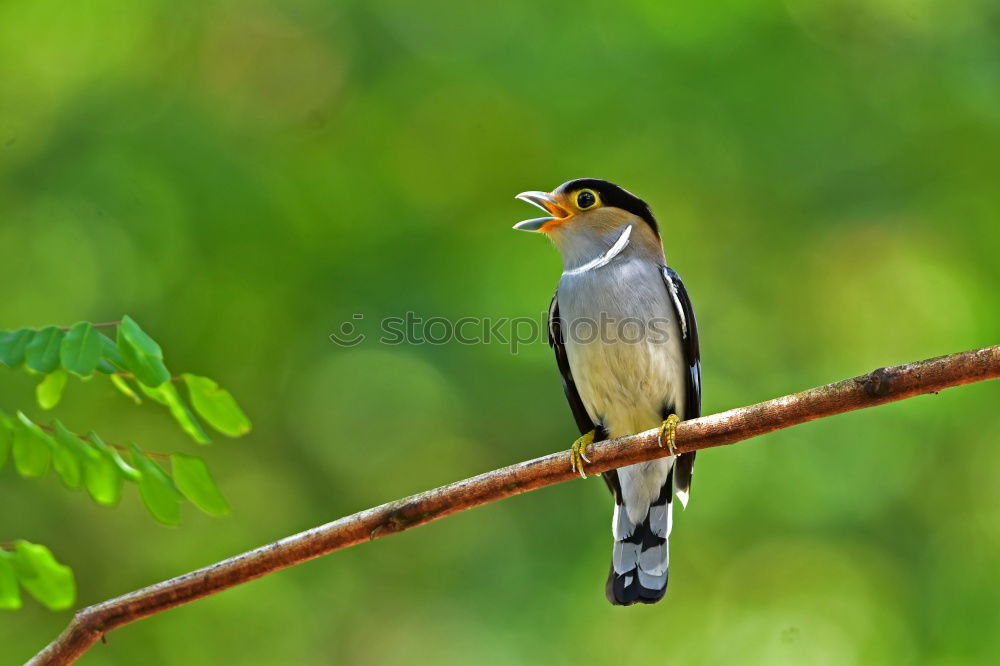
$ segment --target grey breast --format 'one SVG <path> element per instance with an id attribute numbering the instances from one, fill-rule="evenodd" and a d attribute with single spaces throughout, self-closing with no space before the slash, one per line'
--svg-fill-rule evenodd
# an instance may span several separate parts
<path id="1" fill-rule="evenodd" d="M 592 419 L 603 423 L 611 436 L 620 436 L 659 425 L 665 403 L 672 403 L 673 409 L 681 409 L 684 368 L 676 317 L 657 264 L 634 257 L 623 256 L 602 267 L 579 274 L 563 275 L 559 283 L 558 298 L 570 367 L 584 403 Z"/>

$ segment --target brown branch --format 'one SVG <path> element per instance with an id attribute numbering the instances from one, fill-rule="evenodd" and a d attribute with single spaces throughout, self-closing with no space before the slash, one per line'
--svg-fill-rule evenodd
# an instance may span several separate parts
<path id="1" fill-rule="evenodd" d="M 367 510 L 300 533 L 218 563 L 78 611 L 67 630 L 28 663 L 32 665 L 69 664 L 82 655 L 94 642 L 118 627 L 257 578 L 372 539 L 380 538 L 500 499 L 578 478 L 570 469 L 568 452 L 562 451 L 494 471 Z M 725 445 L 813 420 L 976 382 L 1000 378 L 1000 345 L 889 368 L 882 368 L 858 377 L 760 403 L 681 423 L 677 432 L 678 450 L 684 452 Z M 586 468 L 592 474 L 667 455 L 667 450 L 657 447 L 656 429 L 623 438 L 594 444 L 588 452 L 592 461 Z"/>

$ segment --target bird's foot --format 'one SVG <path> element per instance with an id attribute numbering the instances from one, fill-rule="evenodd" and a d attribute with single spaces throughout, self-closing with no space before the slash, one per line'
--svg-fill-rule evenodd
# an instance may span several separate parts
<path id="1" fill-rule="evenodd" d="M 586 456 L 586 449 L 594 440 L 596 431 L 593 430 L 579 438 L 574 442 L 571 448 L 571 469 L 579 474 L 582 478 L 586 478 L 586 474 L 584 470 L 584 463 L 592 462 Z"/>
<path id="2" fill-rule="evenodd" d="M 658 437 L 658 445 L 662 448 L 665 442 L 670 454 L 675 455 L 677 450 L 676 443 L 676 433 L 678 424 L 680 420 L 676 414 L 671 414 L 663 422 L 659 430 Z"/>

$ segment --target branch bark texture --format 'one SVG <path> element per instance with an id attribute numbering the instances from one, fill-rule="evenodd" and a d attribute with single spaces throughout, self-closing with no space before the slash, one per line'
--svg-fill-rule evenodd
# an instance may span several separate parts
<path id="1" fill-rule="evenodd" d="M 288 537 L 212 565 L 80 610 L 65 631 L 28 663 L 33 666 L 70 664 L 105 634 L 121 626 L 260 577 L 357 544 L 396 533 L 503 498 L 578 478 L 570 468 L 568 451 L 561 451 L 378 506 Z M 730 444 L 802 423 L 971 383 L 1000 378 L 1000 345 L 873 371 L 867 374 L 752 405 L 680 423 L 677 433 L 678 451 L 685 452 Z M 667 451 L 657 445 L 657 429 L 626 437 L 597 443 L 587 450 L 592 461 L 586 468 L 590 475 L 667 455 Z"/>

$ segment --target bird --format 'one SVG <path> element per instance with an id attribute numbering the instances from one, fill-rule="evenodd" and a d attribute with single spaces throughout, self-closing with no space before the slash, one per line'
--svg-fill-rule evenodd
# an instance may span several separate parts
<path id="1" fill-rule="evenodd" d="M 563 269 L 548 311 L 548 341 L 554 351 L 565 395 L 581 435 L 570 449 L 570 467 L 586 478 L 587 448 L 593 442 L 627 435 L 658 427 L 658 443 L 668 448 L 669 456 L 603 473 L 614 499 L 612 564 L 606 584 L 606 596 L 613 605 L 651 604 L 663 599 L 668 582 L 669 548 L 674 493 L 686 509 L 691 487 L 696 452 L 676 454 L 676 430 L 678 422 L 701 415 L 701 366 L 697 325 L 689 294 L 677 273 L 666 264 L 659 227 L 647 203 L 624 188 L 602 179 L 582 178 L 566 182 L 550 192 L 526 191 L 515 197 L 544 210 L 545 216 L 517 222 L 513 229 L 542 233 L 551 240 L 562 257 Z"/>

